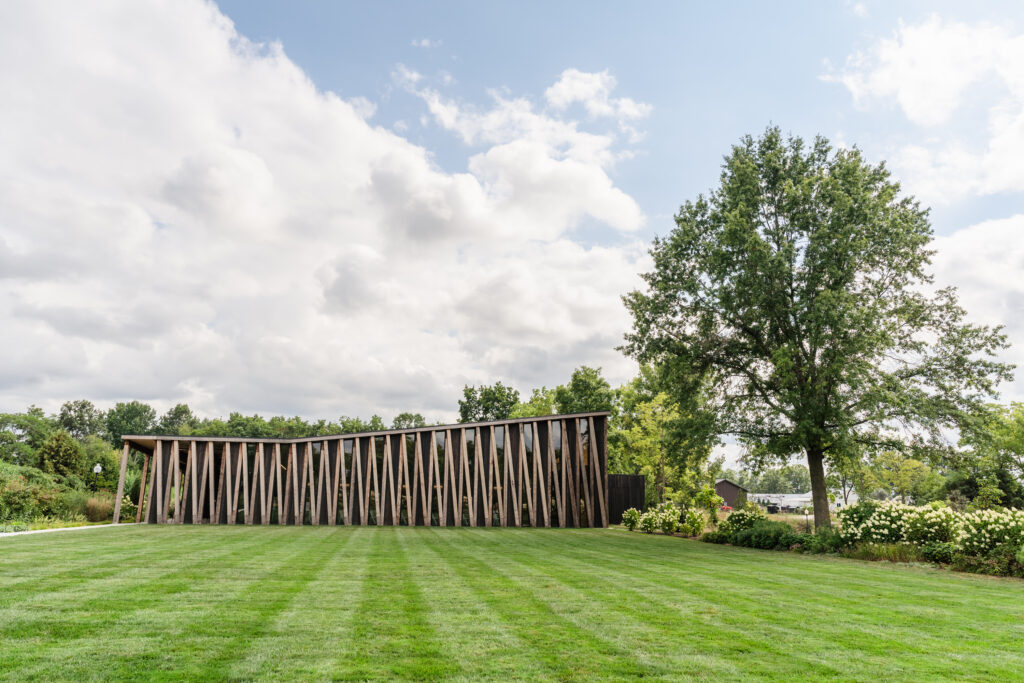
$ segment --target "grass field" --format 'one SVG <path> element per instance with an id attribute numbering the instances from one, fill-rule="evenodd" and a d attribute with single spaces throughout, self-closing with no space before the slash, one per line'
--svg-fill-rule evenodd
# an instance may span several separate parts
<path id="1" fill-rule="evenodd" d="M 9 679 L 324 679 L 409 678 L 580 679 L 636 677 L 742 679 L 1010 680 L 1024 676 L 1024 582 L 944 573 L 938 570 L 733 548 L 615 530 L 172 527 L 134 526 L 0 539 L 0 676 Z"/>

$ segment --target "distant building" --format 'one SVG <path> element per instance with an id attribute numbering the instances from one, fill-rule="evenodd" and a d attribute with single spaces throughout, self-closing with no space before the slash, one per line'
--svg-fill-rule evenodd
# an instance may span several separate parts
<path id="1" fill-rule="evenodd" d="M 748 498 L 752 501 L 767 508 L 769 512 L 793 512 L 808 508 L 813 508 L 812 493 L 809 491 L 805 493 L 787 494 L 755 493 L 749 493 Z M 830 504 L 830 509 L 835 510 L 840 509 L 844 506 L 842 494 L 837 491 L 831 491 L 835 498 Z M 848 495 L 849 505 L 855 505 L 858 501 L 858 496 L 854 491 Z"/>
<path id="2" fill-rule="evenodd" d="M 719 496 L 723 498 L 725 504 L 731 507 L 736 508 L 741 506 L 747 501 L 748 495 L 747 489 L 727 479 L 719 479 L 715 485 L 715 491 Z"/>

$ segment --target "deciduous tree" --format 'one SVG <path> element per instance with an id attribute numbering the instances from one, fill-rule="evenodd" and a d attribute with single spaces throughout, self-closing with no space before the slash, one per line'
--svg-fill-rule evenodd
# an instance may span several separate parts
<path id="1" fill-rule="evenodd" d="M 778 128 L 769 128 L 761 138 L 746 137 L 726 156 L 718 189 L 681 206 L 673 232 L 652 244 L 653 270 L 643 276 L 648 286 L 623 298 L 634 319 L 624 349 L 640 361 L 666 365 L 678 387 L 702 393 L 718 434 L 736 434 L 756 461 L 785 461 L 801 453 L 806 459 L 811 477 L 816 527 L 831 524 L 824 468 L 862 447 L 903 450 L 922 459 L 951 450 L 944 434 L 962 427 L 994 393 L 997 383 L 1010 377 L 1011 368 L 994 357 L 1008 345 L 1000 330 L 967 323 L 954 289 L 934 289 L 929 271 L 931 231 L 927 210 L 901 192 L 884 165 L 869 165 L 857 149 L 834 149 L 820 136 L 809 147 L 799 138 L 784 139 Z"/>

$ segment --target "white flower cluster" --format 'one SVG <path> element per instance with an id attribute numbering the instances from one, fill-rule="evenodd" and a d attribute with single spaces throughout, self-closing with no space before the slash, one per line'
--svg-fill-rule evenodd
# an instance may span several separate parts
<path id="1" fill-rule="evenodd" d="M 839 512 L 841 537 L 848 543 L 862 542 L 908 542 L 917 545 L 939 542 L 953 543 L 958 550 L 970 555 L 983 555 L 993 548 L 1005 544 L 1017 547 L 1024 545 L 1024 509 L 984 510 L 972 512 L 958 512 L 946 507 L 926 506 L 914 506 L 897 503 L 884 503 L 854 506 Z"/>
<path id="2" fill-rule="evenodd" d="M 958 546 L 967 554 L 981 555 L 998 546 L 1007 544 L 1018 547 L 1024 546 L 1024 510 L 1010 509 L 1008 510 L 983 510 L 962 514 L 962 521 L 956 541 Z"/>

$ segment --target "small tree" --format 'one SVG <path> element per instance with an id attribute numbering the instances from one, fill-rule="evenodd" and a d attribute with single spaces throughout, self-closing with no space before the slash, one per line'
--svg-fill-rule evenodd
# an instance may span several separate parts
<path id="1" fill-rule="evenodd" d="M 417 413 L 404 412 L 397 415 L 394 419 L 392 425 L 392 429 L 405 429 L 419 427 L 425 427 L 427 424 L 425 419 L 421 414 Z"/>
<path id="2" fill-rule="evenodd" d="M 601 375 L 601 368 L 593 368 L 586 366 L 581 366 L 572 372 L 569 382 L 565 385 L 557 387 L 555 391 L 555 406 L 560 414 L 565 414 L 602 411 L 612 411 L 614 403 L 615 394 L 610 385 Z"/>
<path id="3" fill-rule="evenodd" d="M 78 476 L 82 473 L 84 468 L 82 448 L 76 440 L 64 430 L 59 430 L 52 433 L 42 445 L 39 452 L 40 468 L 47 472 L 63 476 Z"/>

